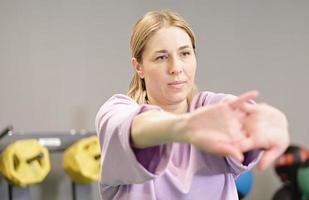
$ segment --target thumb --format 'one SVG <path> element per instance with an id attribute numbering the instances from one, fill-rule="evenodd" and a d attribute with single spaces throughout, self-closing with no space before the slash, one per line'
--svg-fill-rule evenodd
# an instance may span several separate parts
<path id="1" fill-rule="evenodd" d="M 230 144 L 223 144 L 225 145 L 220 145 L 219 149 L 217 151 L 220 155 L 225 156 L 230 156 L 228 155 L 235 157 L 239 162 L 243 162 L 244 158 L 244 156 L 242 152 L 243 151 L 241 151 L 234 146 Z"/>

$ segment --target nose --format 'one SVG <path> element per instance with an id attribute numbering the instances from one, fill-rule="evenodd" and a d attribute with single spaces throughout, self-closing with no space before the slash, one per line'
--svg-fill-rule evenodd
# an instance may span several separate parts
<path id="1" fill-rule="evenodd" d="M 171 59 L 170 58 L 169 68 L 168 70 L 169 74 L 173 75 L 177 75 L 183 72 L 183 70 L 182 63 L 180 58 L 175 57 Z"/>

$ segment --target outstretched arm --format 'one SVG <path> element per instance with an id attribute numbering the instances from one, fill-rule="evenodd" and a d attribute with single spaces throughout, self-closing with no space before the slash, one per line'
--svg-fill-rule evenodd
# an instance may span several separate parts
<path id="1" fill-rule="evenodd" d="M 241 161 L 243 160 L 243 155 L 241 150 L 238 146 L 238 142 L 244 138 L 245 134 L 243 133 L 242 120 L 245 115 L 237 108 L 244 104 L 249 100 L 254 98 L 257 96 L 257 92 L 253 91 L 240 96 L 236 99 L 216 104 L 201 108 L 191 113 L 177 115 L 165 112 L 151 111 L 140 114 L 134 118 L 131 128 L 131 143 L 133 147 L 140 148 L 144 148 L 169 142 L 183 142 L 190 143 L 201 150 L 213 153 L 217 155 L 224 156 L 231 155 Z"/>

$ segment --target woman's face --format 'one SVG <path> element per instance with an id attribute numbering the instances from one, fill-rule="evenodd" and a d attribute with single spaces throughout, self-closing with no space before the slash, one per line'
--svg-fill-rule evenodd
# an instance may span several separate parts
<path id="1" fill-rule="evenodd" d="M 196 68 L 196 59 L 194 50 L 192 46 L 191 40 L 187 33 L 181 28 L 171 26 L 162 28 L 155 33 L 148 41 L 143 52 L 142 61 L 139 74 L 144 78 L 146 86 L 147 95 L 149 100 L 152 104 L 163 105 L 175 105 L 181 103 L 186 100 L 193 87 Z"/>

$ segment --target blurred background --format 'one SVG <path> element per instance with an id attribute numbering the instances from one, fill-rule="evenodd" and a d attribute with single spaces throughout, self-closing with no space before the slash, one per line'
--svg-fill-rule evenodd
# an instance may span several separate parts
<path id="1" fill-rule="evenodd" d="M 237 95 L 252 89 L 260 90 L 259 102 L 266 102 L 284 111 L 288 116 L 292 143 L 308 147 L 309 139 L 308 107 L 309 97 L 309 25 L 309 1 L 303 0 L 290 1 L 286 0 L 255 1 L 233 0 L 228 1 L 200 0 L 193 1 L 163 0 L 150 1 L 134 0 L 127 1 L 111 0 L 47 0 L 43 1 L 37 0 L 20 1 L 16 0 L 0 0 L 0 129 L 9 124 L 13 125 L 16 131 L 34 132 L 65 131 L 72 129 L 94 130 L 94 119 L 99 108 L 108 98 L 117 93 L 126 93 L 133 71 L 130 63 L 129 40 L 131 29 L 136 20 L 147 11 L 161 9 L 171 9 L 183 16 L 191 25 L 197 37 L 197 53 L 198 67 L 196 81 L 200 90 L 229 93 Z M 34 199 L 70 199 L 70 182 L 68 177 L 64 175 L 57 161 L 61 160 L 61 155 L 52 154 L 52 170 L 43 184 L 33 186 L 31 192 Z M 254 170 L 254 181 L 252 190 L 246 198 L 251 200 L 270 199 L 281 182 L 270 167 L 265 173 Z M 94 185 L 94 199 L 98 199 L 96 183 Z"/>

